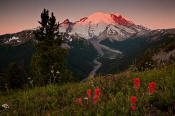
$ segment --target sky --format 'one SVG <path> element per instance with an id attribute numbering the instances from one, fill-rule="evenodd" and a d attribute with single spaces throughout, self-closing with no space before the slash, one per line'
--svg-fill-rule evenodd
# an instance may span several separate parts
<path id="1" fill-rule="evenodd" d="M 148 28 L 152 29 L 175 28 L 175 0 L 0 0 L 0 35 L 8 33 L 12 33 L 17 32 L 28 29 L 31 29 L 36 27 L 39 25 L 38 22 L 40 19 L 40 15 L 43 9 L 45 8 L 49 10 L 50 12 L 54 12 L 54 14 L 56 17 L 57 21 L 61 22 L 65 20 L 66 19 L 68 19 L 73 22 L 78 20 L 82 18 L 83 17 L 87 17 L 92 14 L 96 12 L 113 13 L 118 13 L 127 18 L 133 21 L 135 24 L 142 25 Z"/>

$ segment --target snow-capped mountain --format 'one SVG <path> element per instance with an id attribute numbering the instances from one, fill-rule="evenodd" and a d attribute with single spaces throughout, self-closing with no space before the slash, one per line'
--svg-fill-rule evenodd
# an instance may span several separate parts
<path id="1" fill-rule="evenodd" d="M 93 14 L 88 17 L 84 17 L 79 20 L 80 21 L 72 22 L 68 19 L 65 20 L 61 23 L 60 24 L 59 30 L 62 34 L 63 33 L 65 39 L 69 41 L 72 41 L 74 38 L 79 39 L 81 38 L 86 39 L 97 38 L 98 40 L 102 40 L 107 38 L 111 40 L 124 40 L 129 38 L 132 36 L 142 35 L 143 34 L 151 32 L 146 28 L 140 25 L 138 25 L 134 24 L 131 20 L 124 18 L 122 15 L 118 14 L 106 14 L 102 12 L 98 12 Z M 11 34 L 0 35 L 0 43 L 11 44 L 20 44 L 25 42 L 29 40 L 34 40 L 33 30 L 34 31 L 38 28 L 36 28 L 29 30 L 25 30 L 17 33 Z"/>
<path id="2" fill-rule="evenodd" d="M 70 35 L 77 36 L 77 35 L 81 37 L 81 38 L 88 39 L 94 38 L 103 39 L 108 38 L 118 40 L 123 40 L 140 32 L 146 31 L 150 30 L 140 25 L 135 25 L 132 21 L 123 17 L 122 15 L 118 14 L 106 14 L 102 12 L 98 12 L 93 14 L 88 17 L 81 18 L 80 20 L 73 23 L 71 22 L 67 19 L 62 23 L 61 22 L 59 31 L 63 33 L 67 33 Z"/>

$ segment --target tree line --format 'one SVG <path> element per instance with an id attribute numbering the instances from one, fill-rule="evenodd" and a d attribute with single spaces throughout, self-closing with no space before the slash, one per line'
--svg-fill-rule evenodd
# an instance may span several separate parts
<path id="1" fill-rule="evenodd" d="M 57 84 L 70 82 L 75 80 L 72 75 L 72 72 L 67 68 L 65 64 L 66 60 L 65 57 L 68 53 L 68 49 L 61 47 L 61 44 L 64 43 L 63 37 L 59 33 L 59 22 L 57 22 L 53 12 L 50 15 L 49 10 L 44 9 L 41 14 L 41 20 L 38 22 L 40 25 L 34 32 L 35 37 L 36 41 L 34 44 L 35 48 L 35 52 L 33 56 L 30 64 L 30 68 L 28 72 L 25 71 L 24 68 L 15 62 L 10 63 L 6 72 L 3 76 L 0 73 L 1 87 L 2 88 L 6 90 L 9 89 L 15 89 L 20 88 L 22 89 L 27 87 L 40 86 L 44 86 L 50 84 Z"/>

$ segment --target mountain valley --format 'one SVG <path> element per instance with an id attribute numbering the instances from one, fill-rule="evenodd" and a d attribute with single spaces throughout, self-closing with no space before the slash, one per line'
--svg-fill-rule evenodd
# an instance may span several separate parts
<path id="1" fill-rule="evenodd" d="M 60 33 L 64 39 L 65 43 L 64 47 L 69 49 L 69 53 L 67 57 L 67 65 L 78 79 L 81 80 L 90 76 L 94 76 L 98 74 L 106 74 L 117 73 L 126 70 L 130 65 L 135 63 L 138 58 L 143 55 L 147 48 L 153 48 L 163 42 L 162 37 L 167 34 L 175 34 L 175 29 L 169 29 L 151 30 L 142 26 L 134 24 L 133 22 L 125 18 L 119 14 L 107 14 L 100 12 L 98 12 L 86 17 L 79 20 L 81 21 L 71 22 L 67 19 L 62 23 L 60 23 Z M 22 62 L 26 68 L 29 68 L 29 64 L 31 56 L 35 52 L 33 43 L 37 42 L 36 41 L 33 32 L 35 29 L 30 30 L 26 30 L 18 33 L 2 35 L 0 36 L 1 50 L 0 48 L 1 54 L 1 67 L 7 67 L 7 63 L 8 64 L 13 61 L 20 63 Z M 26 46 L 30 52 L 18 50 L 15 50 L 20 46 Z M 10 61 L 8 59 L 10 55 Z M 107 66 L 109 68 L 104 68 Z"/>

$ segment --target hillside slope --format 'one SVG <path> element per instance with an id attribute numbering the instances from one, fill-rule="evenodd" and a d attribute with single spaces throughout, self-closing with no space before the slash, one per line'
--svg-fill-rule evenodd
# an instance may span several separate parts
<path id="1" fill-rule="evenodd" d="M 113 49 L 116 49 L 121 51 L 122 52 L 122 56 L 116 57 L 115 59 L 111 59 L 103 58 L 99 59 L 101 63 L 102 61 L 102 66 L 98 71 L 99 73 L 106 74 L 115 74 L 115 73 L 123 71 L 129 68 L 130 65 L 135 64 L 138 59 L 142 56 L 143 56 L 145 52 L 148 48 L 152 49 L 156 49 L 158 47 L 162 45 L 164 45 L 164 47 L 168 47 L 163 49 L 171 48 L 169 49 L 174 49 L 173 46 L 175 43 L 175 29 L 168 29 L 166 30 L 156 30 L 146 34 L 139 36 L 135 36 L 126 40 L 122 41 L 111 41 L 108 39 L 101 41 L 101 44 L 105 45 Z M 106 69 L 105 67 L 111 67 Z M 166 50 L 164 53 L 167 52 Z"/>
<path id="2" fill-rule="evenodd" d="M 35 50 L 34 46 L 31 41 L 29 41 L 25 43 L 20 45 L 15 46 L 7 45 L 0 45 L 0 67 L 3 69 L 0 69 L 0 70 L 5 71 L 6 71 L 6 67 L 7 68 L 9 63 L 13 62 L 17 62 L 19 64 L 23 65 L 25 69 L 29 69 L 29 65 L 31 60 L 32 55 L 34 54 Z"/>
<path id="3" fill-rule="evenodd" d="M 143 115 L 160 116 L 160 115 L 167 116 L 172 116 L 175 111 L 175 63 L 164 67 L 145 71 L 146 72 L 132 72 L 128 71 L 115 75 L 110 75 L 102 77 L 95 78 L 83 83 L 71 83 L 64 85 L 49 85 L 45 87 L 36 88 L 24 90 L 3 92 L 0 93 L 0 97 L 1 105 L 5 103 L 9 105 L 9 109 L 3 110 L 1 107 L 0 114 L 2 116 L 8 115 L 11 116 L 23 116 L 21 115 L 30 116 L 32 115 L 37 116 L 69 116 L 67 115 L 76 116 L 98 116 L 96 115 L 105 116 L 115 116 L 113 115 L 122 116 L 138 115 L 137 116 Z M 96 104 L 92 100 L 87 98 L 86 89 L 92 89 L 92 95 L 94 95 L 94 89 L 100 88 L 100 95 Z M 148 84 L 151 82 L 156 83 L 155 93 L 151 95 L 148 94 Z M 131 96 L 136 96 L 138 101 L 135 105 L 136 107 L 136 111 L 131 111 L 131 105 L 130 100 Z M 133 78 L 139 78 L 141 82 L 139 91 L 136 91 L 133 87 Z M 82 104 L 79 104 L 77 99 L 81 97 L 83 99 Z"/>
<path id="4" fill-rule="evenodd" d="M 93 68 L 94 64 L 93 65 L 93 61 L 97 56 L 98 54 L 96 50 L 90 42 L 83 40 L 78 40 L 74 39 L 73 41 L 69 42 L 67 46 L 71 47 L 72 48 L 68 50 L 69 54 L 66 57 L 67 61 L 66 63 L 68 67 L 73 73 L 77 80 L 82 80 L 82 79 L 87 77 Z M 30 41 L 29 41 L 22 44 L 13 46 L 12 45 L 0 44 L 0 72 L 5 72 L 8 66 L 11 62 L 16 62 L 24 67 L 24 69 L 29 69 L 30 64 L 33 53 L 34 55 L 35 50 L 34 43 Z"/>

